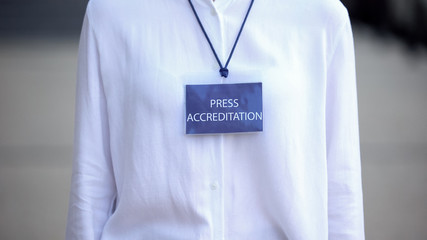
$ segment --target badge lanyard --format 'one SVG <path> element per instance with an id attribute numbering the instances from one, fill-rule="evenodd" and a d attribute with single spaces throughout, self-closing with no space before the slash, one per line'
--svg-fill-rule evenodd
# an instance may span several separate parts
<path id="1" fill-rule="evenodd" d="M 244 26 L 248 17 L 250 11 L 252 7 L 254 0 L 251 0 L 251 2 L 248 9 L 244 19 L 237 36 L 233 46 L 226 63 L 225 66 L 223 66 L 207 34 L 193 5 L 191 0 L 189 0 L 189 2 L 196 18 L 203 32 L 205 37 L 208 42 L 213 53 L 217 61 L 220 68 L 219 72 L 220 72 L 221 77 L 227 78 L 228 76 L 229 71 L 227 68 L 239 39 Z"/>

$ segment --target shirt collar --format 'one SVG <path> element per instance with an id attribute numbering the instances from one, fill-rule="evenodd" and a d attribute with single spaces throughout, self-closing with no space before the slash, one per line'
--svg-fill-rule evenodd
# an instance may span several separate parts
<path id="1" fill-rule="evenodd" d="M 222 11 L 226 9 L 231 3 L 235 1 L 236 0 L 215 0 L 215 2 L 212 1 L 214 0 L 190 0 L 195 4 L 199 5 L 202 7 L 209 8 L 213 9 L 217 11 Z"/>

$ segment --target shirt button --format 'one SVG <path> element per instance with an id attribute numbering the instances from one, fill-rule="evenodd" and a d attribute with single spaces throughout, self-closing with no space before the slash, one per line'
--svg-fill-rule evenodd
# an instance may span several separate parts
<path id="1" fill-rule="evenodd" d="M 211 15 L 214 16 L 218 15 L 217 14 L 217 13 L 215 9 L 212 9 L 211 11 Z"/>
<path id="2" fill-rule="evenodd" d="M 218 189 L 218 187 L 219 187 L 217 182 L 214 182 L 210 184 L 210 189 L 214 191 Z"/>

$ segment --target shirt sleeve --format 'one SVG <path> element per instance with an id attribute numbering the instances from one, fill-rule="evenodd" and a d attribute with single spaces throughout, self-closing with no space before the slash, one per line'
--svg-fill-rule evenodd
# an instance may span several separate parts
<path id="1" fill-rule="evenodd" d="M 66 239 L 82 239 L 86 240 L 95 239 L 100 239 L 103 227 L 109 217 L 116 190 L 111 161 L 109 139 L 109 134 L 108 117 L 106 103 L 100 71 L 100 64 L 96 38 L 92 28 L 90 18 L 87 11 L 84 19 L 79 46 L 78 67 L 76 90 L 74 145 L 73 165 L 69 206 L 66 234 Z"/>
<path id="2" fill-rule="evenodd" d="M 346 18 L 336 35 L 333 46 L 334 46 L 329 62 L 328 67 L 326 93 L 326 130 L 327 142 L 328 198 L 329 240 L 360 240 L 364 239 L 364 223 L 360 157 L 359 140 L 358 115 L 354 49 L 352 32 L 350 22 L 347 14 Z"/>

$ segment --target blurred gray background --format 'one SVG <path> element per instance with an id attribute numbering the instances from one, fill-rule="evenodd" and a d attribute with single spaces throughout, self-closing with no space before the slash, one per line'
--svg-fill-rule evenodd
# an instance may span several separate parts
<path id="1" fill-rule="evenodd" d="M 0 0 L 0 239 L 30 239 L 41 240 L 60 239 L 64 238 L 71 171 L 77 49 L 80 29 L 86 4 L 85 0 Z M 366 236 L 367 240 L 427 240 L 427 43 L 427 0 L 372 0 L 344 1 L 352 18 L 355 40 L 358 82 L 360 128 L 364 193 Z"/>

